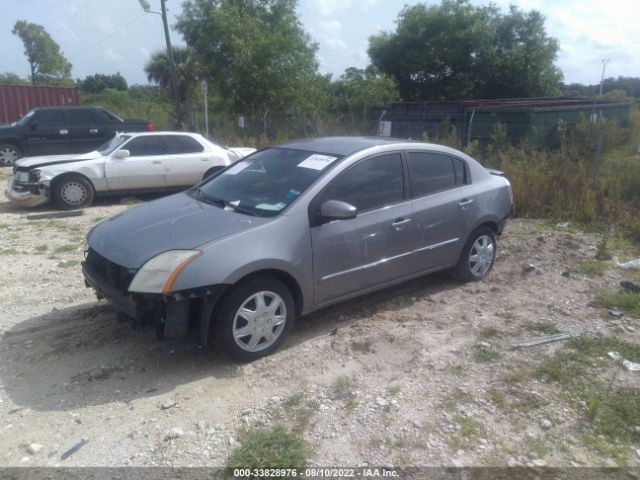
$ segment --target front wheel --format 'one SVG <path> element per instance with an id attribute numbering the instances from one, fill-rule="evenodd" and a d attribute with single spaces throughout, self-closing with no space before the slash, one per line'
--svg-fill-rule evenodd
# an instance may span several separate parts
<path id="1" fill-rule="evenodd" d="M 11 144 L 4 144 L 0 146 L 0 166 L 13 166 L 18 159 L 22 157 L 22 153 L 19 148 Z"/>
<path id="2" fill-rule="evenodd" d="M 469 237 L 462 251 L 457 264 L 453 271 L 453 276 L 457 279 L 463 282 L 479 281 L 484 279 L 490 271 L 495 260 L 496 252 L 496 240 L 494 231 L 487 227 L 480 227 L 473 232 Z"/>
<path id="3" fill-rule="evenodd" d="M 231 293 L 222 303 L 214 329 L 216 345 L 234 359 L 240 361 L 252 361 L 269 354 L 276 350 L 292 327 L 294 322 L 294 303 L 292 295 L 288 288 L 279 280 L 269 277 L 258 277 L 238 284 Z"/>
<path id="4" fill-rule="evenodd" d="M 56 205 L 62 209 L 67 210 L 86 207 L 92 203 L 94 196 L 94 189 L 91 183 L 83 177 L 78 175 L 69 175 L 53 183 L 53 198 Z"/>

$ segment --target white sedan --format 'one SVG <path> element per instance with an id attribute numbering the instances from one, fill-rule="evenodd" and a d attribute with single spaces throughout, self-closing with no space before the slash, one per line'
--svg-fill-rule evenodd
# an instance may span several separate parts
<path id="1" fill-rule="evenodd" d="M 96 195 L 136 194 L 183 189 L 189 187 L 249 154 L 255 152 L 255 148 L 227 148 L 211 143 L 199 134 L 177 132 L 120 133 L 96 151 L 79 155 L 61 155 L 23 158 L 15 163 L 13 175 L 9 180 L 5 193 L 11 202 L 20 206 L 31 207 L 43 204 L 52 200 L 62 209 L 82 208 L 90 205 Z"/>

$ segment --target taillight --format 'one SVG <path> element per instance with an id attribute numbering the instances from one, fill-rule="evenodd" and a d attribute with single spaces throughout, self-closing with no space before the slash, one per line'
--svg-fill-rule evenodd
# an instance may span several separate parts
<path id="1" fill-rule="evenodd" d="M 147 124 L 147 131 L 153 132 L 156 131 L 156 128 L 152 121 L 148 121 Z"/>

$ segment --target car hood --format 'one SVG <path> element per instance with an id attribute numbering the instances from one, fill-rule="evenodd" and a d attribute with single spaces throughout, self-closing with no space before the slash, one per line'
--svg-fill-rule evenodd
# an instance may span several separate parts
<path id="1" fill-rule="evenodd" d="M 79 154 L 54 155 L 27 157 L 19 160 L 15 163 L 19 167 L 30 169 L 33 168 L 66 163 L 70 163 L 95 159 L 101 157 L 101 155 L 98 151 L 88 152 L 89 153 Z"/>
<path id="2" fill-rule="evenodd" d="M 108 260 L 130 269 L 140 268 L 146 261 L 165 251 L 179 249 L 193 249 L 226 236 L 256 227 L 273 220 L 269 218 L 253 217 L 227 210 L 215 205 L 208 204 L 191 197 L 186 191 L 144 204 L 121 213 L 98 224 L 89 235 L 89 246 Z"/>

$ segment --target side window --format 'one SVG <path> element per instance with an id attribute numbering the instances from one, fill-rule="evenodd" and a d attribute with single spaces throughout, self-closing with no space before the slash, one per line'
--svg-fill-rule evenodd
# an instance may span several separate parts
<path id="1" fill-rule="evenodd" d="M 456 181 L 455 182 L 456 186 L 467 184 L 469 183 L 467 176 L 467 172 L 465 162 L 462 160 L 457 158 L 453 158 L 454 167 L 455 173 L 455 177 Z"/>
<path id="2" fill-rule="evenodd" d="M 149 136 L 142 136 L 133 139 L 123 146 L 124 149 L 129 150 L 131 156 L 148 156 L 163 155 L 163 150 L 162 137 L 159 135 L 153 135 Z"/>
<path id="3" fill-rule="evenodd" d="M 454 162 L 452 158 L 446 155 L 427 152 L 408 152 L 408 160 L 410 172 L 410 176 L 411 192 L 413 197 L 421 196 L 452 188 L 456 185 L 456 173 L 454 167 Z"/>
<path id="4" fill-rule="evenodd" d="M 344 172 L 331 183 L 323 196 L 325 200 L 340 200 L 353 205 L 360 211 L 365 211 L 383 207 L 401 201 L 403 197 L 403 172 L 401 156 L 399 153 L 387 154 L 364 160 Z"/>
<path id="5" fill-rule="evenodd" d="M 204 148 L 199 142 L 191 137 L 183 135 L 167 135 L 164 137 L 165 145 L 165 154 L 185 154 L 202 152 Z"/>
<path id="6" fill-rule="evenodd" d="M 66 111 L 67 121 L 68 126 L 87 126 L 95 124 L 95 119 L 91 110 L 87 109 L 70 109 Z"/>
<path id="7" fill-rule="evenodd" d="M 32 123 L 36 121 L 39 127 L 61 127 L 65 125 L 63 116 L 62 111 L 58 110 L 44 110 L 37 112 Z"/>

